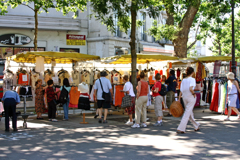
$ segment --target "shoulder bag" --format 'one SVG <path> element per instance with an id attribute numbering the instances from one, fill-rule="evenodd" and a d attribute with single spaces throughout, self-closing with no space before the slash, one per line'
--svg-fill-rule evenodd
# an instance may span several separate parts
<path id="1" fill-rule="evenodd" d="M 132 106 L 132 99 L 131 95 L 126 94 L 122 99 L 121 109 L 122 108 L 126 108 Z M 129 90 L 130 92 L 131 88 L 131 86 Z"/>
<path id="2" fill-rule="evenodd" d="M 102 85 L 101 80 L 99 79 L 101 87 L 103 94 L 102 92 L 102 97 L 105 101 L 106 102 L 110 102 L 111 100 L 110 90 L 108 93 L 104 92 Z"/>

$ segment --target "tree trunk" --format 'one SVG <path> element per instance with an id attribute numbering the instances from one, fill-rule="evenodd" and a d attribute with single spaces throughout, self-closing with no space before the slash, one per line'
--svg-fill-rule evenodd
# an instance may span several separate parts
<path id="1" fill-rule="evenodd" d="M 37 43 L 38 29 L 38 10 L 36 9 L 34 9 L 35 24 L 34 38 L 34 51 L 37 51 L 37 46 L 38 48 Z"/>
<path id="2" fill-rule="evenodd" d="M 179 25 L 179 26 L 181 29 L 177 34 L 177 38 L 173 41 L 174 45 L 174 52 L 176 52 L 172 55 L 175 56 L 182 58 L 186 58 L 187 56 L 187 45 L 189 32 L 196 14 L 197 14 L 201 1 L 202 0 L 196 0 L 194 3 L 196 4 L 193 6 L 189 6 L 188 9 Z"/>
<path id="3" fill-rule="evenodd" d="M 132 82 L 135 93 L 136 93 L 136 89 L 137 83 L 136 79 L 137 75 L 136 67 L 137 63 L 136 46 L 136 42 L 135 44 L 136 38 L 136 14 L 137 16 L 136 7 L 136 1 L 134 0 L 132 0 L 131 9 L 131 40 L 129 44 L 130 44 L 131 52 L 132 63 L 131 64 L 132 75 L 131 76 L 131 82 Z"/>

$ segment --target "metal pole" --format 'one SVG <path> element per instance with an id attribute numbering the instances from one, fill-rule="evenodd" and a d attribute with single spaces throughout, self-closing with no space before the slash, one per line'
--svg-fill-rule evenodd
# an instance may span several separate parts
<path id="1" fill-rule="evenodd" d="M 235 6 L 234 0 L 230 0 L 232 1 L 231 5 L 232 9 L 232 71 L 235 75 L 236 77 L 236 69 L 235 54 L 235 38 L 234 23 L 234 4 Z"/>

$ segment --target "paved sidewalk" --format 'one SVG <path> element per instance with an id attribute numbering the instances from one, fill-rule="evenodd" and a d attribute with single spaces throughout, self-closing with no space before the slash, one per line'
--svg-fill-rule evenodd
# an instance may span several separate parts
<path id="1" fill-rule="evenodd" d="M 176 129 L 181 119 L 172 117 L 164 117 L 164 125 L 160 127 L 154 127 L 155 120 L 155 114 L 152 112 L 148 113 L 149 120 L 147 128 L 143 128 L 133 129 L 123 123 L 128 119 L 126 114 L 124 115 L 120 112 L 108 116 L 108 124 L 99 124 L 97 120 L 93 118 L 93 114 L 87 115 L 86 120 L 90 124 L 79 124 L 82 120 L 82 116 L 78 115 L 70 115 L 70 121 L 61 121 L 62 115 L 58 116 L 59 122 L 49 122 L 46 117 L 45 120 L 36 120 L 36 117 L 30 117 L 28 120 L 28 129 L 23 129 L 21 119 L 18 120 L 18 124 L 19 132 L 10 132 L 8 133 L 4 131 L 4 117 L 0 123 L 0 160 L 19 159 L 32 159 L 36 160 L 51 159 L 79 159 L 83 160 L 87 159 L 91 160 L 98 159 L 125 159 L 123 160 L 169 159 L 240 159 L 240 122 L 236 116 L 231 117 L 233 121 L 225 122 L 222 120 L 226 117 L 206 110 L 203 114 L 201 109 L 194 110 L 196 120 L 201 123 L 201 132 L 194 132 L 192 125 L 189 123 L 187 127 L 187 134 L 176 135 Z"/>

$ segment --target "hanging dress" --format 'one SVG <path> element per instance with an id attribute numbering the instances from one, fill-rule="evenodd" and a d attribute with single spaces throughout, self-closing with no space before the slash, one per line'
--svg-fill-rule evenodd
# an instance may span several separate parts
<path id="1" fill-rule="evenodd" d="M 219 95 L 219 91 L 218 87 L 219 83 L 216 82 L 214 86 L 214 90 L 213 97 L 211 102 L 210 109 L 212 111 L 218 112 L 218 105 Z"/>

